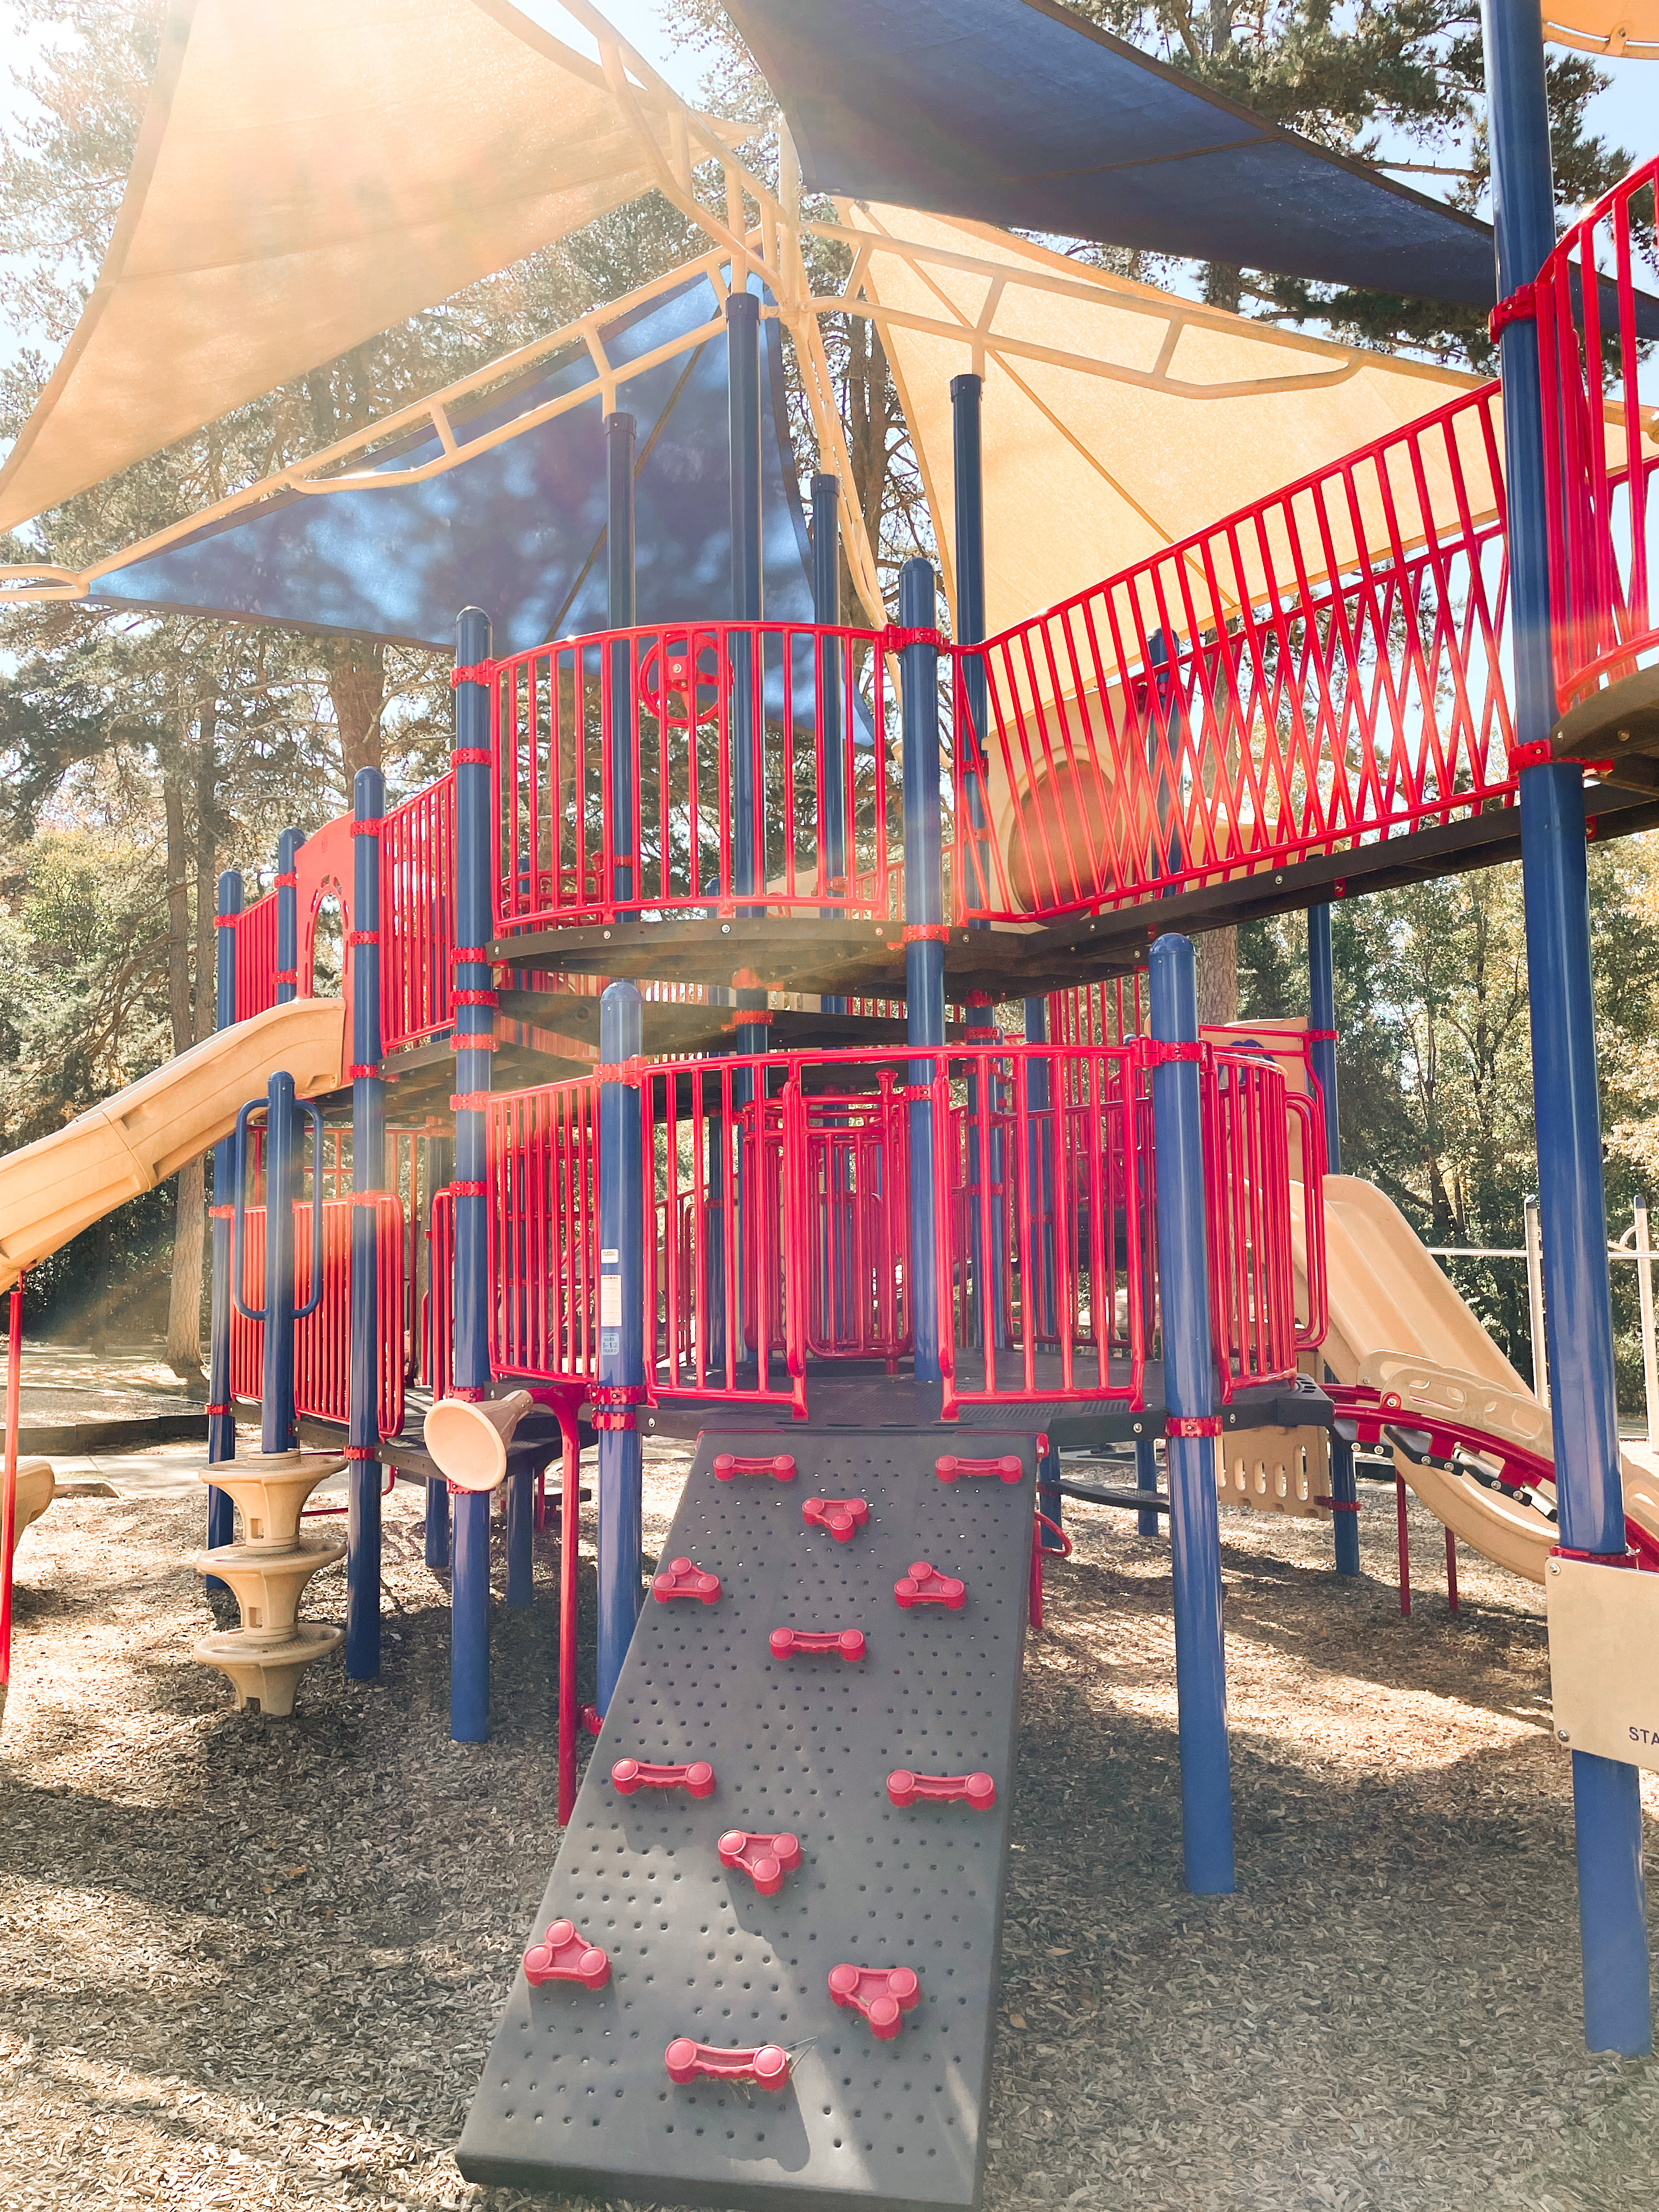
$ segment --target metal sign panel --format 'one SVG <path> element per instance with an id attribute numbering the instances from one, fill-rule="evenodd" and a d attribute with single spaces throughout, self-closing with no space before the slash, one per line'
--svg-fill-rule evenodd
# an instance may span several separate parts
<path id="1" fill-rule="evenodd" d="M 1555 1735 L 1562 1747 L 1659 1771 L 1659 1576 L 1559 1557 L 1548 1559 L 1545 1578 Z"/>
<path id="2" fill-rule="evenodd" d="M 793 1480 L 760 1471 L 715 1476 L 718 1455 L 757 1453 L 754 1434 L 703 1435 L 664 1554 L 720 1578 L 719 1601 L 704 1602 L 705 1580 L 681 1571 L 687 1595 L 646 1605 L 529 1941 L 561 1919 L 609 1956 L 607 1984 L 516 1979 L 457 2152 L 468 2179 L 656 2202 L 755 2208 L 972 2207 L 980 2200 L 1017 1705 L 1026 1613 L 1036 1466 L 1030 1437 L 883 1432 L 775 1433 L 764 1448 L 793 1456 Z M 678 2037 L 721 2048 L 781 2045 L 793 2061 L 783 2089 L 669 2078 L 666 2047 Z M 888 2040 L 829 1992 L 834 1967 L 914 1971 L 920 1990 Z M 803 1852 L 767 1896 L 745 1863 L 723 1864 L 717 1841 L 730 1831 L 797 1836 Z M 988 1772 L 995 1803 L 891 1799 L 887 1778 L 900 1769 L 921 1777 Z M 647 1786 L 618 1792 L 611 1769 L 621 1759 L 713 1765 L 712 1794 Z M 769 1639 L 777 1629 L 863 1632 L 862 1656 L 810 1649 L 775 1656 Z M 936 1475 L 940 1452 L 1018 1457 L 1018 1477 Z M 938 1571 L 907 1609 L 894 1589 L 924 1559 Z M 869 1516 L 802 1511 L 807 1499 L 866 1500 Z M 926 1595 L 953 1577 L 965 1586 L 959 1609 Z"/>

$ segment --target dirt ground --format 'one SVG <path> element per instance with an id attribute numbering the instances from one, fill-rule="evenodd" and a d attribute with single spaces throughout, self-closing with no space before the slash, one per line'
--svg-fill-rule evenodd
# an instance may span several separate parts
<path id="1" fill-rule="evenodd" d="M 1230 1510 L 1222 1521 L 1239 1891 L 1199 1901 L 1182 1891 L 1169 1553 L 1121 1513 L 1075 1508 L 1076 1559 L 1049 1573 L 1048 1625 L 1029 1646 L 986 2205 L 1104 2208 L 1537 2208 L 1537 2212 L 1659 2206 L 1659 2068 L 1583 2052 L 1568 1767 L 1550 1738 L 1541 1594 L 1462 1553 L 1462 1614 L 1448 1617 L 1439 1524 L 1414 1512 L 1415 1610 L 1398 1614 L 1391 1492 L 1370 1491 L 1361 1522 L 1365 1580 L 1339 1583 L 1325 1528 Z M 378 1683 L 347 1686 L 337 1659 L 308 1677 L 294 1723 L 235 1716 L 222 1682 L 189 1656 L 210 1613 L 190 1563 L 204 1516 L 178 1453 L 124 1496 L 60 1498 L 21 1548 L 15 1681 L 0 1752 L 0 2207 L 77 2207 L 515 2206 L 536 2201 L 463 2184 L 451 2152 L 555 1851 L 555 1547 L 538 1541 L 535 1608 L 495 1615 L 490 1743 L 448 1741 L 447 1593 L 422 1564 L 418 1493 L 401 1484 L 387 1501 L 386 1666 Z M 659 1455 L 647 1486 L 648 1534 L 665 1534 L 681 1464 Z M 343 1617 L 338 1571 L 313 1584 L 312 1617 Z"/>

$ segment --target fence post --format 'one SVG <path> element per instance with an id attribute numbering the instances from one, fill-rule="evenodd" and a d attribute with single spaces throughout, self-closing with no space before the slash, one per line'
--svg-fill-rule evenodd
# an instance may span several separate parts
<path id="1" fill-rule="evenodd" d="M 1542 1264 L 1542 1243 L 1537 1197 L 1530 1194 L 1524 1201 L 1524 1235 L 1529 1310 L 1534 1392 L 1540 1405 L 1548 1407 L 1550 1401 L 1548 1363 Z"/>
<path id="2" fill-rule="evenodd" d="M 1656 1348 L 1653 1278 L 1649 1205 L 1645 1194 L 1638 1194 L 1634 1200 L 1634 1218 L 1639 1304 L 1643 1344 L 1646 1438 L 1650 1449 L 1659 1449 L 1659 1349 Z"/>
<path id="3" fill-rule="evenodd" d="M 1170 933 L 1151 948 L 1152 1036 L 1171 1056 L 1153 1061 L 1158 1244 L 1175 1625 L 1185 1875 L 1188 1890 L 1201 1894 L 1229 1893 L 1235 1887 L 1218 1530 L 1214 1454 L 1220 1424 L 1213 1414 L 1213 1370 L 1207 1285 L 1206 1213 L 1194 951 L 1187 938 Z"/>
<path id="4" fill-rule="evenodd" d="M 642 1000 L 635 985 L 625 981 L 611 983 L 602 996 L 599 1081 L 599 1386 L 590 1392 L 599 1437 L 598 1520 L 598 1711 L 605 1713 L 622 1669 L 641 1603 L 641 1455 L 635 1408 L 643 1396 L 644 1215 L 637 1063 L 642 1039 Z"/>
<path id="5" fill-rule="evenodd" d="M 290 827 L 280 832 L 277 847 L 277 866 L 275 879 L 276 902 L 276 1003 L 288 1003 L 298 996 L 298 942 L 297 855 L 305 841 L 303 832 Z"/>
<path id="6" fill-rule="evenodd" d="M 944 981 L 946 930 L 943 917 L 936 577 L 931 563 L 917 556 L 904 562 L 899 574 L 899 621 L 904 629 L 925 634 L 901 648 L 907 1042 L 939 1050 L 945 1043 Z M 908 1103 L 910 1264 L 906 1290 L 912 1324 L 915 1380 L 940 1382 L 936 1246 L 939 1218 L 936 1188 L 931 1094 L 912 1097 Z M 936 1063 L 930 1058 L 909 1062 L 908 1080 L 913 1091 L 933 1084 Z"/>
<path id="7" fill-rule="evenodd" d="M 380 828 L 384 812 L 384 783 L 380 769 L 366 766 L 354 778 L 352 923 L 347 951 L 350 964 L 352 1019 L 352 1189 L 349 1291 L 348 1597 L 343 1668 L 348 1680 L 369 1680 L 380 1673 L 381 1529 L 380 1443 L 380 1382 L 386 1350 L 380 1334 L 399 1318 L 378 1312 L 379 1212 L 371 1194 L 385 1190 L 386 1122 L 385 1085 L 380 1074 Z"/>
<path id="8" fill-rule="evenodd" d="M 1309 910 L 1310 1020 L 1311 1067 L 1322 1091 L 1327 1173 L 1340 1174 L 1334 969 L 1330 907 L 1326 903 Z M 1360 1571 L 1357 1486 L 1352 1444 L 1333 1431 L 1328 1440 L 1329 1484 L 1335 1569 L 1340 1577 L 1357 1577 Z M 1304 1175 L 1311 1171 L 1314 1163 L 1304 1162 Z"/>
<path id="9" fill-rule="evenodd" d="M 230 1371 L 232 1216 L 235 1152 L 234 1139 L 227 1136 L 214 1146 L 210 1326 L 209 1463 L 234 1460 L 236 1443 Z M 235 1024 L 237 932 L 234 921 L 244 908 L 244 882 L 240 872 L 231 868 L 218 878 L 216 938 L 216 1026 L 222 1032 Z M 206 1543 L 210 1549 L 234 1540 L 234 1508 L 228 1492 L 210 1486 L 208 1495 Z M 209 1588 L 227 1589 L 219 1577 L 210 1577 Z"/>
<path id="10" fill-rule="evenodd" d="M 637 797 L 637 707 L 634 643 L 621 640 L 610 648 L 611 859 L 610 900 L 617 904 L 635 897 L 635 817 Z M 607 466 L 607 626 L 613 630 L 631 629 L 635 624 L 635 419 L 630 413 L 613 412 L 605 416 Z"/>
<path id="11" fill-rule="evenodd" d="M 1054 1130 L 1058 1108 L 1053 1095 L 1049 1062 L 1040 1059 L 1028 1064 L 1027 1092 L 1030 1119 L 1026 1168 L 1032 1206 L 1039 1224 L 1040 1280 L 1030 1288 L 1028 1326 L 1031 1334 L 1057 1332 L 1054 1208 Z M 1059 1527 L 1062 1522 L 1062 1497 L 1056 1487 L 1061 1471 L 1058 1452 L 1051 1449 L 1038 1467 L 1039 1510 Z M 1024 1001 L 1024 1034 L 1028 1045 L 1048 1042 L 1048 1000 L 1030 996 Z M 1042 1548 L 1055 1551 L 1064 1549 L 1060 1540 L 1046 1528 L 1041 1532 Z"/>
<path id="12" fill-rule="evenodd" d="M 455 1146 L 452 1390 L 457 1397 L 483 1398 L 489 1378 L 486 1097 L 491 1084 L 493 1030 L 489 948 L 493 932 L 491 794 L 491 634 L 489 616 L 470 606 L 457 617 L 454 745 L 456 873 L 455 1024 Z M 453 1492 L 451 1735 L 457 1741 L 481 1741 L 488 1739 L 490 1492 Z"/>
<path id="13" fill-rule="evenodd" d="M 978 645 L 986 636 L 981 415 L 982 377 L 967 373 L 951 379 L 956 582 L 956 611 L 952 638 L 958 647 Z M 976 654 L 960 661 L 962 694 L 972 736 L 972 757 L 969 757 L 966 731 L 956 733 L 963 754 L 957 765 L 975 857 L 974 869 L 957 887 L 957 912 L 960 915 L 974 885 L 982 884 L 987 897 L 990 890 L 982 764 L 988 741 L 988 678 L 984 659 Z M 988 930 L 988 920 L 967 926 Z"/>
<path id="14" fill-rule="evenodd" d="M 848 769 L 842 684 L 842 641 L 820 636 L 815 640 L 817 716 L 823 746 L 823 850 L 821 890 L 835 885 L 843 901 L 849 892 L 847 836 Z M 813 619 L 819 630 L 838 629 L 841 625 L 839 480 L 834 473 L 820 471 L 813 475 L 811 534 Z M 824 994 L 821 1003 L 825 1013 L 844 1014 L 848 1007 L 844 994 Z M 819 911 L 824 919 L 841 919 L 844 908 L 827 905 Z"/>
<path id="15" fill-rule="evenodd" d="M 1549 740 L 1556 714 L 1552 648 L 1543 410 L 1537 324 L 1517 315 L 1500 336 L 1522 857 L 1558 1509 L 1563 1547 L 1623 1563 L 1626 1538 L 1618 1443 L 1595 1029 L 1582 770 L 1577 763 L 1553 765 Z M 1587 2048 L 1640 2056 L 1653 2045 L 1638 1771 L 1634 1765 L 1574 1752 L 1572 1762 Z M 1556 243 L 1541 20 L 1538 0 L 1482 0 L 1499 298 L 1514 297 L 1532 283 Z"/>
<path id="16" fill-rule="evenodd" d="M 286 1070 L 271 1075 L 267 1088 L 264 1160 L 265 1253 L 262 1400 L 262 1451 L 267 1454 L 288 1453 L 297 1447 L 297 1424 L 295 1402 L 295 1241 L 294 1220 L 299 1169 L 295 1083 Z M 313 1250 L 313 1289 L 320 1264 L 320 1254 Z M 315 1173 L 322 1173 L 320 1157 L 314 1162 Z"/>
<path id="17" fill-rule="evenodd" d="M 1134 1443 L 1137 1488 L 1145 1492 L 1156 1492 L 1158 1486 L 1155 1440 L 1145 1435 L 1135 1437 Z M 1140 1510 L 1137 1517 L 1137 1533 L 1143 1537 L 1158 1537 L 1162 1532 L 1162 1517 L 1156 1508 Z"/>

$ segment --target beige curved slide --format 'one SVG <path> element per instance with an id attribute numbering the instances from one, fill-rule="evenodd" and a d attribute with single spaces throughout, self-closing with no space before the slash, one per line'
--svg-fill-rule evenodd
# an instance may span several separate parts
<path id="1" fill-rule="evenodd" d="M 1338 1382 L 1364 1382 L 1399 1393 L 1403 1407 L 1439 1411 L 1553 1459 L 1551 1416 L 1497 1346 L 1397 1207 L 1377 1188 L 1357 1177 L 1327 1176 L 1324 1186 L 1329 1327 L 1321 1352 Z M 1543 1514 L 1470 1480 L 1416 1464 L 1396 1451 L 1395 1465 L 1416 1494 L 1455 1534 L 1498 1564 L 1540 1584 L 1559 1532 Z M 1621 1454 L 1626 1514 L 1659 1540 L 1659 1479 Z M 1306 1298 L 1300 1206 L 1292 1205 L 1299 1296 Z"/>
<path id="2" fill-rule="evenodd" d="M 263 1091 L 275 1070 L 287 1069 L 302 1097 L 337 1089 L 344 1055 L 343 1003 L 338 999 L 301 998 L 248 1018 L 193 1047 L 49 1136 L 0 1158 L 0 1291 L 10 1287 L 22 1270 L 44 1258 L 124 1201 L 155 1186 L 231 1131 L 240 1105 Z"/>

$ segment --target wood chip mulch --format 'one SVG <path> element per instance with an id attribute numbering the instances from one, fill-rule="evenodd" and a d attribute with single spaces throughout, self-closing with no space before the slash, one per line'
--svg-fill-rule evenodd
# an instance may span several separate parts
<path id="1" fill-rule="evenodd" d="M 1364 1582 L 1339 1583 L 1325 1527 L 1228 1510 L 1223 1527 L 1238 1893 L 1200 1901 L 1182 1892 L 1169 1554 L 1121 1513 L 1071 1508 L 1077 1556 L 1048 1573 L 1047 1626 L 1028 1648 L 986 2204 L 1219 2212 L 1481 2206 L 1490 2212 L 1607 2212 L 1659 2203 L 1659 2067 L 1583 2053 L 1568 1764 L 1550 1737 L 1542 1594 L 1461 1553 L 1462 1615 L 1448 1617 L 1440 1526 L 1413 1511 L 1414 1613 L 1398 1614 L 1391 1492 L 1366 1492 Z M 451 2151 L 555 1853 L 556 1546 L 538 1539 L 536 1607 L 495 1614 L 492 1741 L 463 1747 L 447 1740 L 447 1595 L 422 1562 L 418 1492 L 401 1483 L 388 1499 L 383 1675 L 348 1686 L 337 1659 L 312 1671 L 292 1723 L 234 1715 L 222 1682 L 189 1657 L 210 1611 L 188 1563 L 203 1522 L 197 1502 L 61 1498 L 21 1547 L 15 1679 L 0 1749 L 0 2207 L 42 2208 L 514 2207 L 536 2201 L 463 2184 Z M 653 1446 L 647 1534 L 661 1540 L 683 1464 Z M 336 1570 L 313 1584 L 312 1618 L 343 1619 L 344 1580 Z"/>

